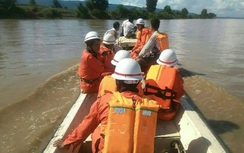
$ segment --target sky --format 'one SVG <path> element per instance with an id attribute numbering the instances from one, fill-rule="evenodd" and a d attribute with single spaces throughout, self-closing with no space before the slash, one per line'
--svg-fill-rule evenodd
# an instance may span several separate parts
<path id="1" fill-rule="evenodd" d="M 202 9 L 207 9 L 208 14 L 209 12 L 214 13 L 219 17 L 239 17 L 244 18 L 244 0 L 158 0 L 157 4 L 157 8 L 163 9 L 166 5 L 170 6 L 172 10 L 181 10 L 184 8 L 186 8 L 190 14 L 191 13 L 201 14 Z M 109 0 L 107 1 L 111 4 L 119 4 L 135 6 L 142 7 L 146 7 L 146 0 Z"/>

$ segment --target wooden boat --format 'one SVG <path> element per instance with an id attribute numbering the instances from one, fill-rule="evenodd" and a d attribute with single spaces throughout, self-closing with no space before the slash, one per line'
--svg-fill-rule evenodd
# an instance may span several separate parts
<path id="1" fill-rule="evenodd" d="M 171 153 L 169 152 L 178 153 L 226 153 L 227 151 L 214 135 L 206 123 L 199 115 L 194 109 L 189 102 L 188 96 L 184 95 L 181 99 L 181 107 L 179 111 L 173 119 L 169 121 L 157 121 L 157 128 L 155 136 L 155 153 Z M 53 147 L 53 142 L 60 138 L 65 138 L 82 121 L 85 116 L 89 112 L 89 108 L 96 99 L 97 94 L 81 94 L 59 127 L 43 152 L 44 153 L 57 153 L 59 152 L 56 147 Z M 76 153 L 81 152 L 84 153 L 91 153 L 91 139 L 89 136 L 84 143 L 73 152 Z"/>

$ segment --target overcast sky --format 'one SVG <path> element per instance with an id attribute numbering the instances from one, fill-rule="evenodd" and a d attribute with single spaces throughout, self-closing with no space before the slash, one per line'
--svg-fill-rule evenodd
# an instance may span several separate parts
<path id="1" fill-rule="evenodd" d="M 180 10 L 183 8 L 187 8 L 188 12 L 193 13 L 200 14 L 202 10 L 203 9 L 207 9 L 208 13 L 213 12 L 211 13 L 215 13 L 218 17 L 243 17 L 244 19 L 244 0 L 158 0 L 157 4 L 157 8 L 163 9 L 166 5 L 168 5 L 174 10 Z M 146 0 L 108 0 L 110 4 L 120 4 L 136 6 L 141 7 L 146 7 Z"/>

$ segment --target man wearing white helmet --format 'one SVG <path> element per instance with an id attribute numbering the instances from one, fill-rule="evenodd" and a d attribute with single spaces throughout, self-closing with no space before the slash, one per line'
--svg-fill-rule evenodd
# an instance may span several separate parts
<path id="1" fill-rule="evenodd" d="M 98 53 L 100 46 L 100 41 L 101 43 L 100 37 L 98 33 L 94 31 L 91 31 L 86 34 L 85 39 L 84 41 L 87 46 L 85 50 L 84 50 L 82 54 L 81 59 L 78 70 L 78 74 L 80 78 L 80 86 L 83 93 L 95 93 L 98 91 L 98 87 L 102 78 L 101 74 L 105 71 L 105 67 L 104 64 L 100 61 L 98 57 Z"/>
<path id="2" fill-rule="evenodd" d="M 145 21 L 141 18 L 140 18 L 136 21 L 137 31 L 137 41 L 135 45 L 132 50 L 131 55 L 132 58 L 135 59 L 139 56 L 139 53 L 143 47 L 150 37 L 151 34 L 150 33 L 149 29 L 145 27 Z"/>
<path id="3" fill-rule="evenodd" d="M 114 50 L 115 38 L 111 33 L 107 33 L 109 34 L 104 35 L 102 43 L 100 46 L 100 48 L 98 53 L 99 55 L 99 59 L 104 63 L 105 67 L 105 71 L 109 73 L 113 73 L 114 71 L 114 67 L 111 63 L 112 58 L 113 60 L 114 54 Z"/>
<path id="4" fill-rule="evenodd" d="M 170 49 L 165 49 L 160 55 L 160 56 L 157 60 L 158 65 L 152 65 L 149 70 L 146 77 L 146 81 L 145 94 L 146 96 L 149 92 L 150 93 L 149 95 L 160 104 L 160 109 L 158 113 L 158 118 L 162 120 L 169 120 L 173 118 L 178 110 L 180 103 L 180 98 L 184 95 L 185 91 L 183 86 L 184 82 L 182 78 L 178 72 L 178 68 L 174 66 L 177 65 L 178 61 L 176 55 L 174 51 Z M 161 93 L 161 95 L 158 94 Z"/>
<path id="5" fill-rule="evenodd" d="M 99 97 L 105 94 L 106 91 L 117 91 L 116 86 L 115 79 L 110 75 L 106 75 L 102 80 L 99 86 L 98 93 L 98 97 Z M 112 64 L 115 68 L 116 66 L 120 60 L 127 58 L 131 58 L 129 52 L 125 50 L 119 50 L 115 55 L 111 61 Z M 138 85 L 139 94 L 142 95 L 143 95 L 143 91 L 141 87 L 141 84 Z"/>
<path id="6" fill-rule="evenodd" d="M 154 149 L 154 138 L 156 130 L 157 112 L 159 107 L 156 101 L 139 96 L 137 86 L 142 78 L 140 67 L 136 61 L 130 58 L 126 58 L 119 61 L 112 76 L 116 80 L 117 90 L 119 92 L 108 92 L 96 100 L 91 107 L 89 113 L 78 127 L 70 134 L 67 137 L 64 141 L 61 140 L 55 141 L 54 146 L 61 148 L 68 149 L 72 145 L 75 147 L 82 143 L 93 131 L 92 138 L 92 153 L 101 152 L 129 152 L 152 153 Z"/>

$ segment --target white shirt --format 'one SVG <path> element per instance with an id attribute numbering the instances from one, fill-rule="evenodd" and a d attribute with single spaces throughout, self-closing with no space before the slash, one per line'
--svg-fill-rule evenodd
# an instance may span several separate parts
<path id="1" fill-rule="evenodd" d="M 118 39 L 119 33 L 114 29 L 116 28 L 112 28 L 112 29 L 106 31 L 104 35 L 105 35 L 113 31 L 117 33 L 117 38 L 114 39 Z"/>
<path id="2" fill-rule="evenodd" d="M 133 30 L 135 26 L 134 25 L 134 24 L 130 22 L 126 22 L 124 26 L 124 36 L 127 36 L 128 32 Z"/>
<path id="3" fill-rule="evenodd" d="M 127 20 L 124 20 L 121 26 L 123 29 L 125 25 L 128 21 L 129 22 L 128 18 Z"/>

